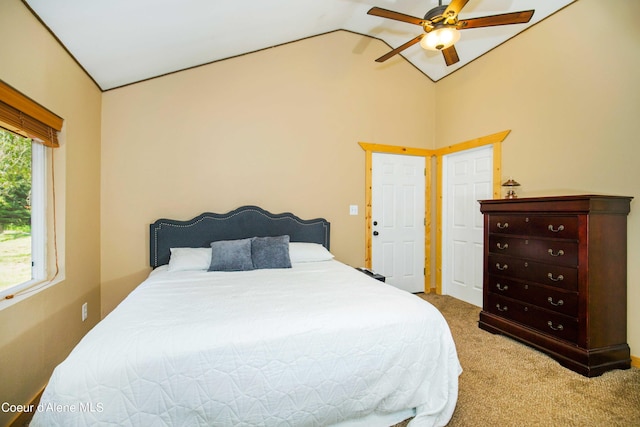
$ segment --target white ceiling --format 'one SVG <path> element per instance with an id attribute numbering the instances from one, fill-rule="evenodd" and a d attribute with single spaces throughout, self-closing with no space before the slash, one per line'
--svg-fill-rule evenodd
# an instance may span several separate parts
<path id="1" fill-rule="evenodd" d="M 419 26 L 366 14 L 369 9 L 375 6 L 422 18 L 428 10 L 438 5 L 438 0 L 149 0 L 23 0 L 60 41 L 103 91 L 177 71 L 337 30 L 345 30 L 383 40 L 393 49 L 413 38 L 424 30 Z M 576 0 L 470 0 L 458 17 L 462 19 L 533 9 L 535 13 L 530 23 L 465 30 L 455 45 L 461 61 L 447 68 L 440 52 L 425 51 L 417 44 L 403 51 L 402 56 L 435 82 Z M 371 57 L 371 67 L 382 67 L 375 60 L 381 53 L 364 50 L 361 54 Z M 384 63 L 404 61 L 399 55 Z"/>

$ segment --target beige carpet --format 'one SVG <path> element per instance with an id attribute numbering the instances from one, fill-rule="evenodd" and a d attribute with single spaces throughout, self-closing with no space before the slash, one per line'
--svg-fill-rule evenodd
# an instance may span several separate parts
<path id="1" fill-rule="evenodd" d="M 450 297 L 422 293 L 421 297 L 430 302 L 441 311 L 449 324 L 455 341 L 460 361 L 464 371 L 459 380 L 459 396 L 457 406 L 449 425 L 453 427 L 512 426 L 597 426 L 640 426 L 640 369 L 610 371 L 599 377 L 586 378 L 563 367 L 546 355 L 508 338 L 481 330 L 477 325 L 479 308 Z"/>

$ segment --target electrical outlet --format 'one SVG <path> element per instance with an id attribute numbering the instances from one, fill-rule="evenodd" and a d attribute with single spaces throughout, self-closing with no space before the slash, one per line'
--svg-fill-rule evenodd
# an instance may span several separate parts
<path id="1" fill-rule="evenodd" d="M 358 205 L 350 205 L 349 207 L 349 211 L 350 215 L 358 215 Z"/>
<path id="2" fill-rule="evenodd" d="M 82 304 L 82 320 L 83 322 L 86 321 L 88 314 L 88 304 L 85 302 L 86 303 Z"/>

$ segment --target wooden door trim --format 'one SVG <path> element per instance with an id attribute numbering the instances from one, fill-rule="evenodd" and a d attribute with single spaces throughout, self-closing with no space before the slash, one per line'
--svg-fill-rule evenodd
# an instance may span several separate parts
<path id="1" fill-rule="evenodd" d="M 372 235 L 372 228 L 371 224 L 372 216 L 371 208 L 372 188 L 372 153 L 401 154 L 425 157 L 425 253 L 425 284 L 424 289 L 426 294 L 431 291 L 431 193 L 431 158 L 436 157 L 436 250 L 435 293 L 442 294 L 442 166 L 443 156 L 449 154 L 493 144 L 493 199 L 501 198 L 502 144 L 511 131 L 510 129 L 433 150 L 413 147 L 388 145 L 363 142 L 358 143 L 365 152 L 365 266 L 371 269 L 372 257 L 371 253 Z"/>
<path id="2" fill-rule="evenodd" d="M 372 153 L 412 155 L 413 156 L 420 156 L 425 158 L 425 239 L 424 266 L 425 270 L 424 281 L 424 293 L 430 292 L 431 286 L 431 265 L 430 261 L 431 243 L 430 209 L 431 201 L 431 169 L 430 160 L 435 154 L 434 150 L 410 147 L 398 146 L 359 142 L 359 144 L 365 151 L 365 259 L 365 267 L 371 268 L 372 264 L 372 167 Z"/>
<path id="3" fill-rule="evenodd" d="M 435 293 L 439 295 L 442 294 L 442 225 L 443 203 L 443 158 L 445 155 L 493 144 L 493 198 L 497 199 L 501 197 L 501 179 L 502 143 L 506 138 L 511 130 L 506 130 L 497 133 L 477 138 L 435 150 L 436 162 L 436 252 L 436 262 L 435 281 L 436 286 Z"/>

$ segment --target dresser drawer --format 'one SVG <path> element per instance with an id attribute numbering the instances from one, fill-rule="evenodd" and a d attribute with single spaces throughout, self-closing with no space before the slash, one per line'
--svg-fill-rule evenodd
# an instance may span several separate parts
<path id="1" fill-rule="evenodd" d="M 578 216 L 533 215 L 529 217 L 530 229 L 530 233 L 538 237 L 545 237 L 565 239 L 578 239 L 578 233 L 579 225 Z"/>
<path id="2" fill-rule="evenodd" d="M 578 272 L 577 268 L 532 261 L 525 259 L 493 254 L 489 254 L 487 268 L 489 274 L 538 283 L 540 284 L 557 287 L 572 291 L 578 291 Z"/>
<path id="3" fill-rule="evenodd" d="M 578 266 L 578 242 L 570 240 L 522 238 L 496 234 L 489 234 L 489 252 L 538 260 L 559 265 Z"/>
<path id="4" fill-rule="evenodd" d="M 543 237 L 565 239 L 578 239 L 578 231 L 579 223 L 578 216 L 539 215 L 505 214 L 490 214 L 488 219 L 489 225 L 488 229 L 489 233 L 509 234 L 518 235 L 534 235 L 537 237 Z"/>
<path id="5" fill-rule="evenodd" d="M 578 318 L 567 316 L 542 309 L 535 306 L 510 299 L 493 294 L 489 294 L 489 304 L 488 311 L 501 317 L 515 321 L 557 338 L 572 342 L 576 342 L 578 337 Z"/>
<path id="6" fill-rule="evenodd" d="M 504 296 L 570 316 L 577 317 L 578 313 L 578 293 L 569 291 L 558 288 L 543 286 L 521 282 L 497 276 L 490 275 L 488 279 L 488 292 L 498 295 Z"/>
<path id="7" fill-rule="evenodd" d="M 489 217 L 489 233 L 525 235 L 529 234 L 529 229 L 530 225 L 528 216 L 524 215 L 504 214 L 491 214 Z"/>

